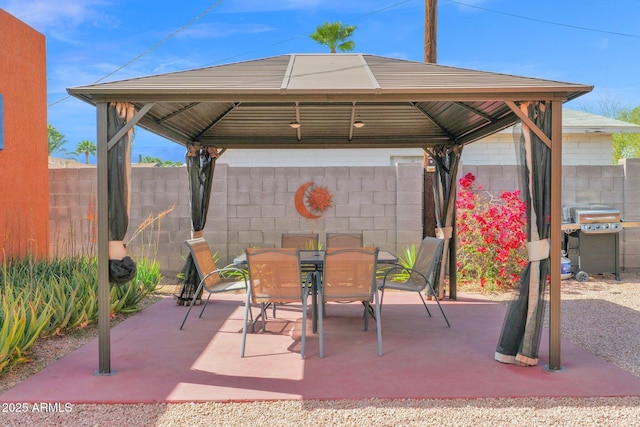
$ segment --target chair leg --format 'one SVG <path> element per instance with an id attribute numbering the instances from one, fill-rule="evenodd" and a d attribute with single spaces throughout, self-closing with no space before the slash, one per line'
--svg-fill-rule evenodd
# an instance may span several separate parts
<path id="1" fill-rule="evenodd" d="M 195 291 L 193 299 L 192 299 L 187 312 L 180 327 L 180 330 L 182 330 L 188 316 L 197 298 L 197 297 L 201 290 L 203 286 L 203 282 L 201 282 Z"/>
<path id="2" fill-rule="evenodd" d="M 248 291 L 246 294 L 245 302 L 245 306 L 244 319 L 242 336 L 241 351 L 241 356 L 243 359 L 245 352 L 246 336 L 248 319 L 250 310 L 250 294 Z"/>
<path id="3" fill-rule="evenodd" d="M 308 287 L 303 288 L 302 303 L 303 310 L 302 323 L 301 347 L 301 359 L 304 359 L 305 355 L 306 333 L 307 311 Z"/>
<path id="4" fill-rule="evenodd" d="M 201 318 L 206 307 L 208 303 L 211 296 L 211 293 L 209 293 L 207 298 L 204 303 L 200 313 L 199 316 L 199 318 Z"/>
<path id="5" fill-rule="evenodd" d="M 433 293 L 434 300 L 435 300 L 446 322 L 448 327 L 452 327 L 451 326 L 448 320 L 440 303 L 439 299 L 436 294 L 432 285 L 430 283 L 429 286 L 431 289 L 431 290 Z"/>
<path id="6" fill-rule="evenodd" d="M 368 315 L 370 311 L 370 305 L 368 301 L 363 301 L 364 309 L 364 315 L 363 313 L 364 321 L 364 330 L 367 331 L 368 329 Z"/>
<path id="7" fill-rule="evenodd" d="M 428 307 L 425 300 L 420 292 L 418 292 L 418 294 L 430 318 L 432 316 Z"/>
<path id="8" fill-rule="evenodd" d="M 318 324 L 319 346 L 319 357 L 322 358 L 324 357 L 324 352 L 323 329 L 323 324 L 324 306 L 323 302 L 324 298 L 323 289 L 321 283 L 320 290 L 319 301 L 317 305 L 318 311 Z"/>
<path id="9" fill-rule="evenodd" d="M 378 355 L 381 356 L 383 355 L 382 339 L 381 322 L 381 301 L 382 300 L 378 301 L 378 294 L 376 291 L 375 296 L 375 302 L 376 320 L 376 324 L 378 344 Z"/>

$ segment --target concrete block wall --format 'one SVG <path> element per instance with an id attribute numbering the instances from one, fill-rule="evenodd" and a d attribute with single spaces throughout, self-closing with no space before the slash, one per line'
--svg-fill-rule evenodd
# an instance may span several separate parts
<path id="1" fill-rule="evenodd" d="M 280 247 L 280 234 L 290 232 L 317 232 L 324 243 L 326 232 L 363 231 L 365 244 L 372 245 L 394 252 L 420 242 L 422 234 L 422 166 L 408 163 L 395 166 L 326 167 L 231 167 L 225 164 L 217 164 L 204 236 L 218 255 L 221 263 L 228 263 L 246 248 L 251 246 Z M 183 242 L 191 236 L 189 194 L 186 168 L 134 167 L 132 171 L 132 199 L 129 231 L 125 241 L 129 240 L 138 226 L 151 216 L 170 210 L 159 223 L 154 223 L 129 243 L 129 252 L 133 255 L 152 255 L 159 261 L 164 274 L 175 274 L 182 269 L 187 252 Z M 92 167 L 50 169 L 50 255 L 70 250 L 80 251 L 95 250 L 95 219 L 90 216 L 96 190 L 96 170 Z M 563 204 L 603 203 L 619 208 L 627 220 L 640 221 L 640 159 L 628 159 L 619 165 L 605 166 L 563 166 Z M 495 194 L 516 190 L 519 186 L 515 165 L 469 166 L 462 164 L 458 176 L 471 172 L 485 189 Z M 296 211 L 294 197 L 298 187 L 309 181 L 327 188 L 333 196 L 333 204 L 319 219 L 311 220 L 304 218 Z M 640 229 L 625 229 L 621 236 L 621 264 L 623 271 L 640 270 Z"/>
<path id="2" fill-rule="evenodd" d="M 419 243 L 422 236 L 422 167 L 418 164 L 400 164 L 396 166 L 332 167 L 232 167 L 221 163 L 216 166 L 204 236 L 218 255 L 220 264 L 226 264 L 250 246 L 279 247 L 281 234 L 291 232 L 317 232 L 324 243 L 326 232 L 363 231 L 365 244 L 396 252 L 409 245 Z M 182 269 L 187 252 L 183 242 L 191 236 L 189 192 L 186 168 L 134 167 L 132 171 L 132 189 L 129 228 L 125 241 L 129 241 L 139 226 L 149 219 L 166 212 L 161 221 L 154 222 L 129 242 L 128 250 L 131 255 L 152 256 L 159 261 L 164 274 L 175 274 Z M 60 254 L 95 251 L 95 218 L 90 212 L 95 205 L 96 185 L 96 169 L 92 167 L 50 169 L 51 193 L 50 229 L 52 234 L 50 254 Z M 310 181 L 327 188 L 333 196 L 333 205 L 317 219 L 311 220 L 302 217 L 295 208 L 295 193 L 301 185 Z"/>

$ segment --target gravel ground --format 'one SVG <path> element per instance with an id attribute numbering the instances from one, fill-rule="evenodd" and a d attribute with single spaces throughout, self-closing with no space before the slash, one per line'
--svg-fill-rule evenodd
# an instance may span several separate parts
<path id="1" fill-rule="evenodd" d="M 138 426 L 244 426 L 267 422 L 271 426 L 358 426 L 371 422 L 381 426 L 474 426 L 483 423 L 493 426 L 545 426 L 550 425 L 573 426 L 640 426 L 640 396 L 623 398 L 531 398 L 420 400 L 395 400 L 285 401 L 242 403 L 209 403 L 106 405 L 87 404 L 64 406 L 10 408 L 0 403 L 0 425 L 15 426 Z M 609 276 L 596 276 L 587 282 L 563 281 L 562 336 L 607 361 L 635 375 L 640 375 L 640 273 L 626 273 L 619 283 Z M 91 327 L 78 332 L 45 340 L 34 345 L 31 363 L 19 366 L 0 378 L 0 393 L 95 337 L 97 328 Z M 151 304 L 164 294 L 174 292 L 172 285 L 160 289 L 159 294 L 144 303 Z M 500 302 L 507 301 L 506 295 L 489 295 L 491 299 Z"/>

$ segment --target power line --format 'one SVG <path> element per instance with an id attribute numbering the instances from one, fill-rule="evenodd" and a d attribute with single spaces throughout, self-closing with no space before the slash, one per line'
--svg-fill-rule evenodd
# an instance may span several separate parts
<path id="1" fill-rule="evenodd" d="M 514 14 L 490 9 L 457 1 L 451 0 L 447 0 L 448 3 L 453 3 L 459 5 L 484 11 L 520 19 L 552 25 L 592 32 L 615 35 L 619 36 L 636 38 L 640 38 L 640 35 L 617 32 L 586 27 L 562 23 L 556 22 L 535 18 Z"/>
<path id="2" fill-rule="evenodd" d="M 218 1 L 206 9 L 201 13 L 173 32 L 163 39 L 161 40 L 151 47 L 135 57 L 131 60 L 94 82 L 94 84 L 98 83 L 113 75 L 132 64 L 153 51 L 199 20 L 205 16 L 221 4 L 223 0 L 218 0 Z M 70 94 L 47 106 L 52 107 L 65 100 L 70 98 Z"/>

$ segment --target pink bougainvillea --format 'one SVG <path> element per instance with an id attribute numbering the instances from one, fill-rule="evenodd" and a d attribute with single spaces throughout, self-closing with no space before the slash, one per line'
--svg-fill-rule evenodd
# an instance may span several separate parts
<path id="1" fill-rule="evenodd" d="M 512 288 L 518 282 L 520 270 L 528 263 L 525 256 L 526 228 L 526 205 L 520 198 L 520 191 L 503 192 L 499 198 L 495 197 L 488 192 L 481 191 L 483 186 L 476 185 L 476 177 L 468 172 L 459 182 L 456 205 L 456 219 L 458 246 L 457 259 L 458 280 L 461 284 L 472 282 L 479 283 L 482 288 L 491 290 Z"/>

